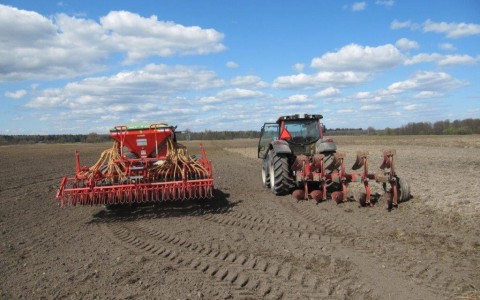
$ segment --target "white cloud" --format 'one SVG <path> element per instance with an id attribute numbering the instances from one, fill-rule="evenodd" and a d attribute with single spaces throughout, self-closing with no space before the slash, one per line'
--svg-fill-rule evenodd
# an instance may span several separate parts
<path id="1" fill-rule="evenodd" d="M 446 34 L 446 38 L 459 38 L 476 35 L 480 35 L 480 24 L 468 23 L 456 23 L 438 22 L 434 22 L 430 20 L 426 20 L 423 26 L 423 32 L 431 32 L 442 33 Z"/>
<path id="2" fill-rule="evenodd" d="M 283 102 L 291 104 L 298 104 L 311 102 L 311 100 L 308 95 L 302 94 L 296 94 L 290 96 L 286 99 Z"/>
<path id="3" fill-rule="evenodd" d="M 414 98 L 421 99 L 436 98 L 444 96 L 442 95 L 444 94 L 434 91 L 422 91 L 420 92 L 414 96 Z"/>
<path id="4" fill-rule="evenodd" d="M 438 63 L 439 66 L 446 66 L 467 65 L 475 65 L 478 59 L 476 59 L 468 55 L 446 55 L 439 60 Z"/>
<path id="5" fill-rule="evenodd" d="M 406 65 L 410 65 L 422 63 L 431 62 L 438 60 L 442 57 L 442 55 L 435 53 L 429 54 L 425 53 L 421 53 L 405 60 L 404 63 Z"/>
<path id="6" fill-rule="evenodd" d="M 305 65 L 306 64 L 299 63 L 295 64 L 292 68 L 294 70 L 300 73 L 301 72 L 303 72 Z"/>
<path id="7" fill-rule="evenodd" d="M 288 89 L 305 88 L 305 89 L 326 88 L 330 86 L 349 86 L 358 84 L 363 82 L 370 78 L 370 73 L 358 72 L 344 71 L 346 72 L 321 72 L 310 75 L 302 73 L 295 75 L 285 76 L 281 76 L 275 79 L 272 86 L 276 88 Z"/>
<path id="8" fill-rule="evenodd" d="M 317 57 L 312 60 L 311 67 L 328 70 L 343 71 L 349 70 L 354 71 L 364 71 L 373 72 L 378 70 L 382 70 L 394 67 L 402 62 L 404 58 L 400 51 L 395 46 L 388 44 L 376 47 L 362 46 L 355 44 L 351 44 L 341 48 L 338 52 L 330 52 L 325 54 L 321 57 Z"/>
<path id="9" fill-rule="evenodd" d="M 375 3 L 378 5 L 382 5 L 389 8 L 393 6 L 395 3 L 395 1 L 393 0 L 377 0 Z"/>
<path id="10" fill-rule="evenodd" d="M 474 58 L 468 55 L 443 55 L 436 53 L 427 54 L 425 53 L 420 53 L 410 58 L 405 60 L 404 64 L 407 65 L 419 64 L 420 63 L 435 62 L 439 66 L 445 67 L 445 66 L 468 65 L 475 65 L 479 58 Z"/>
<path id="11" fill-rule="evenodd" d="M 143 17 L 137 14 L 126 11 L 113 11 L 99 20 L 103 29 L 111 32 L 111 42 L 127 53 L 127 61 L 134 62 L 145 58 L 149 56 L 164 56 L 198 54 L 206 54 L 225 50 L 225 46 L 219 42 L 225 37 L 220 33 L 213 29 L 203 29 L 197 26 L 184 26 L 180 24 L 158 20 L 157 16 L 153 15 L 148 18 Z"/>
<path id="12" fill-rule="evenodd" d="M 395 44 L 396 47 L 402 50 L 406 51 L 419 48 L 419 46 L 417 42 L 416 41 L 412 41 L 406 38 L 402 38 L 398 40 L 397 40 Z"/>
<path id="13" fill-rule="evenodd" d="M 367 2 L 358 2 L 354 3 L 351 7 L 351 10 L 354 11 L 360 11 L 365 10 L 367 4 L 365 3 Z"/>
<path id="14" fill-rule="evenodd" d="M 373 93 L 369 92 L 360 92 L 356 93 L 353 97 L 353 98 L 358 99 L 370 99 L 375 96 Z"/>
<path id="15" fill-rule="evenodd" d="M 8 92 L 8 91 L 4 93 L 5 96 L 9 98 L 15 99 L 19 99 L 24 97 L 27 93 L 27 91 L 23 89 L 18 90 L 13 92 Z"/>
<path id="16" fill-rule="evenodd" d="M 245 76 L 238 76 L 234 78 L 231 80 L 231 84 L 235 86 L 243 86 L 251 88 L 265 88 L 269 87 L 269 84 L 261 79 L 260 77 L 253 75 L 249 75 Z"/>
<path id="17" fill-rule="evenodd" d="M 234 69 L 239 67 L 239 66 L 236 62 L 232 61 L 228 61 L 226 64 L 227 68 L 229 68 Z"/>
<path id="18" fill-rule="evenodd" d="M 396 94 L 403 93 L 411 91 L 432 91 L 449 90 L 457 88 L 464 86 L 468 84 L 467 82 L 458 80 L 454 78 L 450 75 L 444 72 L 421 71 L 414 74 L 411 78 L 404 81 L 396 82 L 390 85 L 384 93 L 387 94 Z"/>
<path id="19" fill-rule="evenodd" d="M 218 97 L 224 100 L 239 99 L 251 99 L 263 97 L 265 96 L 265 94 L 261 92 L 252 90 L 237 88 L 233 88 L 235 89 L 229 89 L 222 91 L 217 94 Z"/>
<path id="20" fill-rule="evenodd" d="M 442 43 L 438 45 L 440 49 L 448 51 L 453 51 L 457 50 L 455 46 L 453 44 L 449 43 Z"/>
<path id="21" fill-rule="evenodd" d="M 363 111 L 370 111 L 381 110 L 382 108 L 382 106 L 380 105 L 364 105 L 360 107 L 360 110 Z"/>
<path id="22" fill-rule="evenodd" d="M 134 62 L 152 56 L 162 56 L 204 54 L 222 51 L 226 48 L 221 42 L 224 35 L 212 29 L 205 29 L 195 26 L 188 27 L 178 24 L 158 20 L 156 16 L 146 18 L 133 13 L 122 11 L 114 11 L 101 18 L 99 23 L 93 20 L 72 17 L 64 14 L 59 14 L 49 19 L 35 12 L 23 10 L 0 4 L 0 67 L 0 81 L 39 79 L 66 78 L 74 76 L 88 74 L 104 69 L 107 60 L 117 54 L 126 55 L 125 63 Z"/>
<path id="23" fill-rule="evenodd" d="M 393 30 L 403 29 L 406 28 L 412 30 L 418 30 L 420 27 L 421 26 L 417 23 L 409 21 L 404 21 L 402 22 L 397 20 L 393 20 L 390 27 Z"/>
<path id="24" fill-rule="evenodd" d="M 410 104 L 405 106 L 404 105 L 404 109 L 408 111 L 413 111 L 418 110 L 424 107 L 424 105 L 418 104 Z"/>
<path id="25" fill-rule="evenodd" d="M 197 102 L 204 104 L 210 104 L 221 103 L 226 101 L 239 100 L 247 100 L 263 98 L 267 98 L 269 96 L 266 94 L 258 91 L 238 88 L 228 89 L 219 92 L 214 96 L 209 96 L 201 97 Z"/>
<path id="26" fill-rule="evenodd" d="M 48 107 L 78 110 L 79 107 L 87 105 L 91 108 L 101 108 L 115 104 L 133 104 L 138 110 L 138 105 L 151 102 L 161 107 L 162 102 L 167 103 L 165 97 L 176 94 L 222 87 L 224 84 L 223 80 L 218 79 L 214 72 L 200 68 L 181 66 L 172 66 L 150 64 L 141 69 L 134 71 L 124 71 L 108 77 L 94 77 L 66 84 L 64 88 L 53 88 L 41 90 L 27 103 L 27 107 L 38 108 L 44 108 Z M 99 110 L 100 114 L 106 110 Z"/>
<path id="27" fill-rule="evenodd" d="M 342 108 L 344 109 L 340 109 L 336 111 L 336 113 L 341 114 L 347 114 L 356 112 L 356 110 L 352 108 Z"/>
<path id="28" fill-rule="evenodd" d="M 339 94 L 340 94 L 340 90 L 337 88 L 331 87 L 329 87 L 320 91 L 315 94 L 315 97 L 322 98 L 327 98 L 335 96 Z"/>

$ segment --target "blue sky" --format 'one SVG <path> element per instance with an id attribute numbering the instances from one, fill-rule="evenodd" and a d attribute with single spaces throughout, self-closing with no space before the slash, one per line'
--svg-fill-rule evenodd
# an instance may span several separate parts
<path id="1" fill-rule="evenodd" d="M 180 130 L 258 130 L 264 122 L 273 121 L 280 115 L 300 113 L 321 113 L 327 127 L 377 128 L 396 127 L 412 122 L 480 118 L 480 1 L 410 1 L 388 0 L 353 1 L 29 1 L 0 1 L 0 134 L 35 134 L 104 133 L 115 125 L 164 121 L 178 126 Z"/>

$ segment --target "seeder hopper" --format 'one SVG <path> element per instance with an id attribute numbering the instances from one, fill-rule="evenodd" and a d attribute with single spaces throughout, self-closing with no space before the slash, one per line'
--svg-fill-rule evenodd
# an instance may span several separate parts
<path id="1" fill-rule="evenodd" d="M 207 159 L 204 148 L 201 144 L 201 158 L 197 159 L 188 155 L 185 147 L 176 142 L 175 127 L 162 123 L 155 123 L 150 125 L 130 126 L 117 126 L 110 130 L 110 136 L 114 141 L 112 148 L 104 151 L 97 162 L 92 167 L 80 166 L 80 154 L 76 150 L 76 172 L 74 177 L 63 177 L 59 188 L 56 197 L 62 207 L 69 204 L 74 205 L 104 205 L 109 206 L 119 204 L 136 203 L 203 198 L 210 198 L 213 194 L 212 162 Z"/>

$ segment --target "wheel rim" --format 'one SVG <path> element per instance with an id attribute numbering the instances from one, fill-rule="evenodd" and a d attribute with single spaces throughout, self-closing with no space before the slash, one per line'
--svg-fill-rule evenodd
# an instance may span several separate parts
<path id="1" fill-rule="evenodd" d="M 265 167 L 262 166 L 262 182 L 265 187 L 267 184 L 267 179 Z"/>
<path id="2" fill-rule="evenodd" d="M 271 161 L 269 165 L 270 181 L 270 185 L 272 192 L 275 192 L 275 180 L 274 167 L 272 162 Z"/>

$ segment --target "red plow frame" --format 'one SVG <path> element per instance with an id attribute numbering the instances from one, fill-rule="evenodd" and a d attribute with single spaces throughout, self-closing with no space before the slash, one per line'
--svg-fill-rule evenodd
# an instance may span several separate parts
<path id="1" fill-rule="evenodd" d="M 357 152 L 357 157 L 352 169 L 357 170 L 363 168 L 362 172 L 346 173 L 344 163 L 345 153 L 335 153 L 332 162 L 327 166 L 324 165 L 324 154 L 316 154 L 310 158 L 304 155 L 298 156 L 293 164 L 292 169 L 295 173 L 296 181 L 303 184 L 303 189 L 298 189 L 293 192 L 293 197 L 299 200 L 306 200 L 310 198 L 318 202 L 327 200 L 327 183 L 334 183 L 340 186 L 338 190 L 331 192 L 330 196 L 337 204 L 347 200 L 347 188 L 349 183 L 356 182 L 363 183 L 365 190 L 364 196 L 359 199 L 361 206 L 369 206 L 373 205 L 371 197 L 371 189 L 369 183 L 372 180 L 378 183 L 382 183 L 387 195 L 388 210 L 397 206 L 399 201 L 406 201 L 410 196 L 409 185 L 395 174 L 394 157 L 397 152 L 393 149 L 383 150 L 383 161 L 380 168 L 383 172 L 374 174 L 369 173 L 368 164 L 368 152 L 364 151 Z M 317 183 L 316 187 L 309 191 L 309 187 L 313 183 Z"/>
<path id="2" fill-rule="evenodd" d="M 105 150 L 97 163 L 91 167 L 80 167 L 80 158 L 77 150 L 76 155 L 76 173 L 74 177 L 63 177 L 56 195 L 61 207 L 68 205 L 109 205 L 204 198 L 209 198 L 213 196 L 213 170 L 211 161 L 207 159 L 204 148 L 200 145 L 202 156 L 199 160 L 186 155 L 186 149 L 175 141 L 174 127 L 161 123 L 156 123 L 149 126 L 128 127 L 124 126 L 117 126 L 110 131 L 110 135 L 115 141 L 113 148 L 109 150 Z M 124 147 L 128 148 L 128 152 L 124 151 Z"/>

